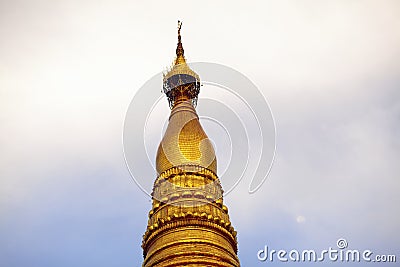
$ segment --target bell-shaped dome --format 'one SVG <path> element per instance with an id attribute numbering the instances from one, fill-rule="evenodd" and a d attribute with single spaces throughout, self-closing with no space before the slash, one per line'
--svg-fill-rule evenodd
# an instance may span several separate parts
<path id="1" fill-rule="evenodd" d="M 183 169 L 194 169 L 189 166 L 198 166 L 206 168 L 212 171 L 216 174 L 217 166 L 215 152 L 211 142 L 208 138 L 201 125 L 195 109 L 200 88 L 200 78 L 186 63 L 180 34 L 181 22 L 178 22 L 178 42 L 176 52 L 176 57 L 173 67 L 163 76 L 163 89 L 172 108 L 168 126 L 164 136 L 159 146 L 156 158 L 156 167 L 158 175 L 172 167 L 179 167 Z"/>
<path id="2" fill-rule="evenodd" d="M 201 125 L 197 114 L 191 102 L 192 101 L 182 101 L 173 107 L 169 120 L 169 123 L 164 136 L 159 146 L 156 158 L 156 167 L 158 174 L 162 173 L 172 167 L 179 167 L 184 168 L 191 165 L 200 166 L 208 169 L 216 173 L 217 171 L 217 166 L 215 152 L 212 143 L 208 138 Z"/>

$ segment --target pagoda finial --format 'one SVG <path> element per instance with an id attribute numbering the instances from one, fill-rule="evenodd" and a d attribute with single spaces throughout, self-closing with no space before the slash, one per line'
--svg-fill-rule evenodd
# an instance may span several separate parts
<path id="1" fill-rule="evenodd" d="M 180 32 L 182 24 L 182 23 L 179 19 L 178 22 L 178 37 L 179 35 L 178 39 L 180 36 Z"/>
<path id="2" fill-rule="evenodd" d="M 176 50 L 176 56 L 175 65 L 186 63 L 186 61 L 184 55 L 184 51 L 181 40 L 181 35 L 180 33 L 182 25 L 182 21 L 178 20 L 178 42 Z"/>
<path id="3" fill-rule="evenodd" d="M 193 106 L 196 106 L 197 100 L 198 95 L 200 90 L 200 79 L 198 75 L 187 65 L 186 60 L 184 56 L 184 51 L 181 40 L 181 36 L 180 32 L 182 24 L 182 22 L 178 20 L 178 42 L 176 50 L 176 57 L 173 66 L 163 76 L 163 92 L 167 95 L 170 106 L 172 108 L 178 103 L 180 103 L 185 100 L 190 100 Z"/>

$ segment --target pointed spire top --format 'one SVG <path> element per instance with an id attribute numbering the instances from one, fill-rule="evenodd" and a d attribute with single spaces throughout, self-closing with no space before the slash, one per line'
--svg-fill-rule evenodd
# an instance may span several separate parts
<path id="1" fill-rule="evenodd" d="M 176 57 L 172 66 L 167 72 L 163 74 L 163 91 L 167 96 L 172 109 L 178 101 L 182 99 L 192 100 L 192 105 L 195 106 L 197 102 L 197 97 L 199 93 L 200 87 L 200 80 L 199 75 L 192 70 L 187 64 L 184 55 L 184 51 L 181 40 L 181 36 L 180 32 L 182 24 L 182 22 L 178 20 L 178 42 L 176 50 Z"/>
<path id="2" fill-rule="evenodd" d="M 180 41 L 180 32 L 182 25 L 182 23 L 179 19 L 178 22 L 178 38 Z"/>
<path id="3" fill-rule="evenodd" d="M 186 63 L 186 61 L 184 55 L 184 51 L 181 40 L 181 36 L 180 31 L 182 26 L 182 22 L 178 20 L 178 42 L 176 50 L 176 56 L 175 65 Z"/>

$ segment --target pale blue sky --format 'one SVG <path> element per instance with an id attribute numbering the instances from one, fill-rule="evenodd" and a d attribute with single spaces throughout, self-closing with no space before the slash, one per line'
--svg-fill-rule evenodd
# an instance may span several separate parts
<path id="1" fill-rule="evenodd" d="M 256 253 L 266 245 L 274 249 L 309 249 L 322 250 L 334 245 L 339 237 L 346 238 L 351 249 L 370 249 L 379 254 L 398 254 L 400 234 L 399 196 L 400 116 L 400 3 L 396 1 L 329 1 L 306 0 L 296 1 L 158 1 L 0 1 L 0 247 L 0 265 L 5 267 L 24 266 L 140 266 L 142 261 L 141 238 L 145 230 L 150 200 L 133 182 L 125 165 L 122 149 L 122 135 L 125 112 L 136 91 L 150 78 L 171 64 L 176 46 L 176 21 L 183 20 L 183 42 L 188 61 L 214 62 L 232 67 L 249 77 L 260 89 L 268 100 L 276 119 L 277 133 L 277 155 L 270 176 L 261 189 L 251 196 L 247 192 L 247 184 L 242 183 L 226 197 L 232 222 L 238 232 L 239 254 L 242 266 L 267 266 L 258 261 Z M 309 265 L 294 262 L 291 266 Z M 153 173 L 147 179 L 155 179 Z M 396 266 L 388 263 L 381 266 Z"/>

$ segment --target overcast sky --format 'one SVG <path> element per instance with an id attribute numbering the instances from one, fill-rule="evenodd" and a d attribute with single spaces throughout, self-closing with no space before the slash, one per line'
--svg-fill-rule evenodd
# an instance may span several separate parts
<path id="1" fill-rule="evenodd" d="M 321 1 L 315 0 L 281 1 L 99 1 L 15 0 L 0 2 L 0 263 L 4 267 L 23 266 L 141 266 L 142 260 L 141 239 L 146 227 L 150 200 L 134 183 L 125 165 L 122 144 L 124 118 L 130 102 L 139 88 L 154 75 L 170 66 L 175 54 L 177 19 L 183 20 L 182 37 L 188 62 L 214 62 L 234 68 L 252 80 L 268 100 L 275 118 L 277 135 L 276 159 L 267 181 L 255 194 L 247 194 L 248 184 L 242 183 L 225 198 L 233 225 L 238 232 L 239 257 L 243 266 L 264 266 L 272 263 L 258 261 L 256 253 L 266 245 L 273 249 L 311 249 L 320 250 L 335 247 L 337 238 L 345 238 L 351 249 L 369 249 L 378 254 L 396 254 L 399 261 L 400 189 L 400 1 Z M 150 173 L 148 179 L 155 179 L 154 173 Z M 292 263 L 293 266 L 310 264 Z M 328 263 L 312 263 L 321 266 Z"/>

